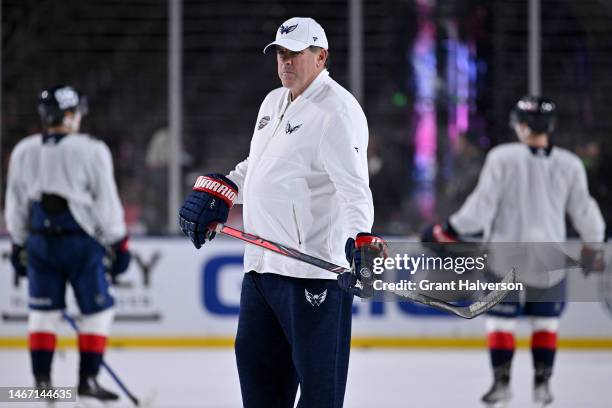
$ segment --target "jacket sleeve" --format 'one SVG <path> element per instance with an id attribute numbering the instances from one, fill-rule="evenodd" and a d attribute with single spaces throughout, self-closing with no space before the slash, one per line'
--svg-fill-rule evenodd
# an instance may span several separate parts
<path id="1" fill-rule="evenodd" d="M 93 217 L 97 220 L 96 235 L 102 244 L 112 244 L 120 240 L 127 234 L 124 216 L 124 211 L 118 195 L 117 186 L 115 181 L 112 157 L 109 149 L 105 143 L 98 142 L 93 150 L 93 154 L 91 162 L 91 170 L 93 174 L 93 182 L 92 189 L 94 201 L 93 204 Z"/>
<path id="2" fill-rule="evenodd" d="M 449 217 L 449 221 L 453 228 L 460 234 L 472 234 L 485 231 L 485 236 L 491 228 L 494 220 L 503 191 L 502 175 L 503 169 L 502 164 L 491 151 L 487 156 L 479 177 L 478 183 L 474 190 L 468 197 L 460 209 Z"/>
<path id="3" fill-rule="evenodd" d="M 28 235 L 28 212 L 30 207 L 30 203 L 27 194 L 27 186 L 20 176 L 23 174 L 23 170 L 19 168 L 21 161 L 21 151 L 17 145 L 10 157 L 7 181 L 5 219 L 8 231 L 13 242 L 18 245 L 24 245 Z"/>
<path id="4" fill-rule="evenodd" d="M 374 215 L 372 196 L 369 186 L 368 164 L 367 160 L 368 132 L 367 123 L 364 117 L 350 118 L 347 112 L 339 111 L 331 119 L 321 139 L 318 154 L 323 167 L 330 179 L 336 191 L 345 229 L 348 234 L 347 238 L 353 237 L 360 232 L 370 232 L 372 227 Z"/>
<path id="5" fill-rule="evenodd" d="M 575 172 L 568 199 L 567 208 L 567 212 L 571 219 L 572 223 L 584 242 L 602 242 L 605 238 L 605 223 L 599 207 L 595 200 L 589 194 L 587 178 L 585 169 L 581 162 L 577 161 L 575 168 Z"/>
<path id="6" fill-rule="evenodd" d="M 243 195 L 242 191 L 248 167 L 248 157 L 238 164 L 227 176 L 228 178 L 238 186 L 238 195 L 236 199 L 235 204 L 243 204 Z"/>

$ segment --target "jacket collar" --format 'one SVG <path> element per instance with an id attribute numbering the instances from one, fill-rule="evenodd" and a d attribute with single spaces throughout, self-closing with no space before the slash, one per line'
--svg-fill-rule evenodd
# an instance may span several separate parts
<path id="1" fill-rule="evenodd" d="M 324 70 L 320 72 L 304 91 L 297 99 L 291 102 L 295 102 L 303 98 L 307 98 L 315 92 L 325 81 L 325 80 L 329 75 L 328 69 L 324 69 Z M 290 97 L 290 92 L 291 91 L 287 90 L 287 101 Z"/>
<path id="2" fill-rule="evenodd" d="M 68 134 L 62 133 L 46 133 L 46 132 L 42 134 L 42 138 L 43 144 L 51 143 L 54 144 L 58 143 Z"/>
<path id="3" fill-rule="evenodd" d="M 553 148 L 553 144 L 549 142 L 548 146 L 546 147 L 536 147 L 527 145 L 532 154 L 536 156 L 549 156 Z"/>

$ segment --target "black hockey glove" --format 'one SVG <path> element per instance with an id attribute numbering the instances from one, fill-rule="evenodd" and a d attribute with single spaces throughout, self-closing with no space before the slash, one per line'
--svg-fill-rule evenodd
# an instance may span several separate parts
<path id="1" fill-rule="evenodd" d="M 356 239 L 350 238 L 346 241 L 345 250 L 346 257 L 351 266 L 351 271 L 343 273 L 338 276 L 338 283 L 340 288 L 361 298 L 369 298 L 373 296 L 373 288 L 374 276 L 373 271 L 374 259 L 380 257 L 385 258 L 387 255 L 387 245 L 382 237 L 369 233 L 358 233 Z"/>
<path id="2" fill-rule="evenodd" d="M 601 273 L 605 270 L 604 252 L 603 248 L 593 248 L 586 245 L 583 245 L 581 252 L 581 263 L 583 274 L 587 277 L 592 273 Z"/>
<path id="3" fill-rule="evenodd" d="M 10 260 L 16 274 L 22 277 L 27 277 L 27 254 L 26 250 L 23 246 L 12 243 L 11 255 Z"/>
<path id="4" fill-rule="evenodd" d="M 179 225 L 184 234 L 190 238 L 194 246 L 198 249 L 208 240 L 212 240 L 216 234 L 213 227 L 218 223 L 226 223 L 229 212 L 238 194 L 238 187 L 230 180 L 226 177 L 220 174 L 210 174 L 198 177 L 194 185 L 193 190 L 187 198 L 179 212 Z"/>
<path id="5" fill-rule="evenodd" d="M 109 271 L 110 275 L 114 278 L 119 275 L 123 273 L 128 269 L 131 259 L 131 254 L 128 247 L 128 243 L 129 239 L 127 235 L 123 239 L 111 245 L 110 249 L 109 260 Z"/>

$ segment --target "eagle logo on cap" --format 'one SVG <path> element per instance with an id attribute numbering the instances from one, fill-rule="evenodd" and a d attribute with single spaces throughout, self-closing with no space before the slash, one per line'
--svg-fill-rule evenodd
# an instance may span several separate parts
<path id="1" fill-rule="evenodd" d="M 280 34 L 287 34 L 293 31 L 297 28 L 298 24 L 294 24 L 296 25 L 289 26 L 287 27 L 283 25 L 280 26 L 279 30 Z"/>

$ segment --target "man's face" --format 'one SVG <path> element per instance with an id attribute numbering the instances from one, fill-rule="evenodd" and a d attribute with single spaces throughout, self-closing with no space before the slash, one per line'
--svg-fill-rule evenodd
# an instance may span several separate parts
<path id="1" fill-rule="evenodd" d="M 302 51 L 294 52 L 280 46 L 276 46 L 278 74 L 283 86 L 290 89 L 293 97 L 297 97 L 312 81 L 323 69 L 325 60 L 323 54 L 325 50 L 319 49 L 314 52 L 308 48 Z"/>

